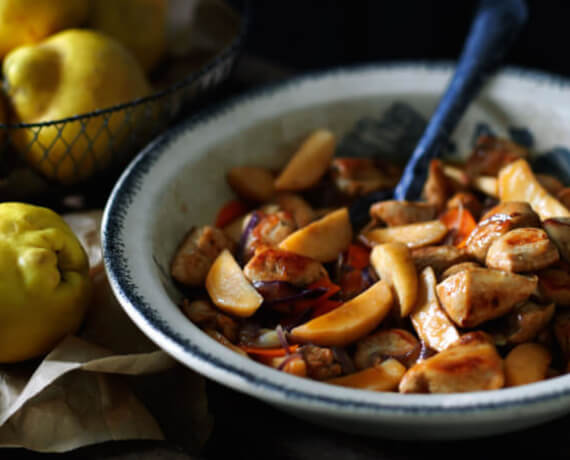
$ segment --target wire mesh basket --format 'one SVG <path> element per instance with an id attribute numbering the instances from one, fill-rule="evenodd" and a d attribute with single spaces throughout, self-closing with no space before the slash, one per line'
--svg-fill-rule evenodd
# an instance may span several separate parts
<path id="1" fill-rule="evenodd" d="M 202 96 L 209 93 L 229 77 L 242 48 L 250 18 L 250 0 L 231 3 L 241 15 L 239 30 L 233 41 L 201 68 L 164 89 L 142 98 L 88 113 L 53 121 L 36 123 L 0 124 L 0 137 L 4 145 L 3 152 L 18 152 L 18 156 L 33 164 L 35 170 L 54 185 L 62 184 L 66 186 L 74 184 L 96 181 L 98 177 L 119 171 L 139 149 L 164 130 L 184 110 Z M 11 161 L 4 161 L 2 174 L 9 173 Z"/>

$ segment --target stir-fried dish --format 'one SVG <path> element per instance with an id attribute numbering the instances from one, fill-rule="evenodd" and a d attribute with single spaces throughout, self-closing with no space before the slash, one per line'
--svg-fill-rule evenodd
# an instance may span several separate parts
<path id="1" fill-rule="evenodd" d="M 277 172 L 253 165 L 231 168 L 226 179 L 238 197 L 221 208 L 214 224 L 191 228 L 172 259 L 171 275 L 187 295 L 181 307 L 187 318 L 216 340 L 244 356 L 284 372 L 337 385 L 370 390 L 409 393 L 446 393 L 499 389 L 543 380 L 570 372 L 570 188 L 551 175 L 535 174 L 529 165 L 529 150 L 511 141 L 482 135 L 464 165 L 432 160 L 421 201 L 380 201 L 369 207 L 370 222 L 362 229 L 353 230 L 348 211 L 350 204 L 367 193 L 395 186 L 402 169 L 374 159 L 334 157 L 336 138 L 327 130 L 316 131 L 303 142 L 283 170 Z"/>

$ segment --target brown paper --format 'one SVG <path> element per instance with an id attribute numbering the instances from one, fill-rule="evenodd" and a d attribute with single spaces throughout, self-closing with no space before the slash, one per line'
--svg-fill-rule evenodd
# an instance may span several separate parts
<path id="1" fill-rule="evenodd" d="M 77 335 L 64 338 L 42 361 L 0 366 L 0 447 L 20 447 L 43 452 L 62 452 L 86 445 L 112 440 L 141 439 L 164 439 L 165 435 L 171 439 L 177 439 L 190 451 L 196 451 L 205 442 L 211 430 L 212 421 L 208 411 L 203 378 L 178 364 L 146 338 L 129 319 L 115 299 L 101 266 L 99 233 L 93 231 L 99 225 L 101 213 L 97 212 L 75 214 L 66 218 L 84 245 L 92 264 L 91 275 L 95 285 L 93 299 L 83 327 Z"/>

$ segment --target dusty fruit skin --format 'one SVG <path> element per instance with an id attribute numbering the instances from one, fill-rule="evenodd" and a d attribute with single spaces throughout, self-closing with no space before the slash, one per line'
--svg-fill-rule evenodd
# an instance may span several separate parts
<path id="1" fill-rule="evenodd" d="M 13 122 L 34 123 L 46 122 L 74 116 L 128 102 L 150 94 L 150 87 L 142 69 L 132 54 L 119 42 L 101 33 L 88 30 L 70 29 L 59 33 L 37 44 L 16 48 L 5 57 L 3 64 L 6 94 L 13 113 Z M 14 131 L 14 145 L 31 165 L 48 177 L 69 184 L 85 178 L 106 165 L 113 150 L 119 150 L 130 126 L 136 126 L 143 114 L 141 110 L 130 112 L 128 121 L 124 110 L 105 117 L 99 116 L 75 122 L 35 129 L 21 129 Z"/>
<path id="2" fill-rule="evenodd" d="M 84 0 L 0 0 L 0 59 L 13 49 L 19 46 L 35 43 L 63 29 L 80 26 L 86 21 L 88 10 L 88 1 Z"/>
<path id="3" fill-rule="evenodd" d="M 74 333 L 81 324 L 90 296 L 90 284 L 88 259 L 78 239 L 59 215 L 49 209 L 16 202 L 0 203 L 0 362 L 4 363 L 21 361 L 38 356 L 47 352 L 66 335 Z"/>

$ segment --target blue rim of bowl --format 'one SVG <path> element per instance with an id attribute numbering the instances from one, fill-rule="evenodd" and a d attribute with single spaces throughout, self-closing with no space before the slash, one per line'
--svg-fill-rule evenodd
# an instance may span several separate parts
<path id="1" fill-rule="evenodd" d="M 533 405 L 570 396 L 570 384 L 563 390 L 546 391 L 534 396 L 524 396 L 505 401 L 472 403 L 450 406 L 402 405 L 381 403 L 314 394 L 291 388 L 259 376 L 224 361 L 193 343 L 190 337 L 180 335 L 170 327 L 140 293 L 129 271 L 124 245 L 120 239 L 127 211 L 137 192 L 141 189 L 144 179 L 154 165 L 167 151 L 168 145 L 183 133 L 224 114 L 246 101 L 264 96 L 309 81 L 337 75 L 356 74 L 367 71 L 404 70 L 450 71 L 455 67 L 452 61 L 402 61 L 377 64 L 368 64 L 310 72 L 281 81 L 266 84 L 212 105 L 176 125 L 152 141 L 135 157 L 116 183 L 106 204 L 102 224 L 102 245 L 105 268 L 115 295 L 129 316 L 136 315 L 165 339 L 173 342 L 194 358 L 222 371 L 238 377 L 247 384 L 259 386 L 276 394 L 286 401 L 290 398 L 340 407 L 378 411 L 383 413 L 426 414 L 447 414 L 504 409 L 519 406 Z M 526 80 L 533 80 L 538 83 L 563 89 L 570 89 L 570 79 L 536 70 L 508 66 L 499 74 Z M 226 384 L 218 379 L 219 383 Z"/>

